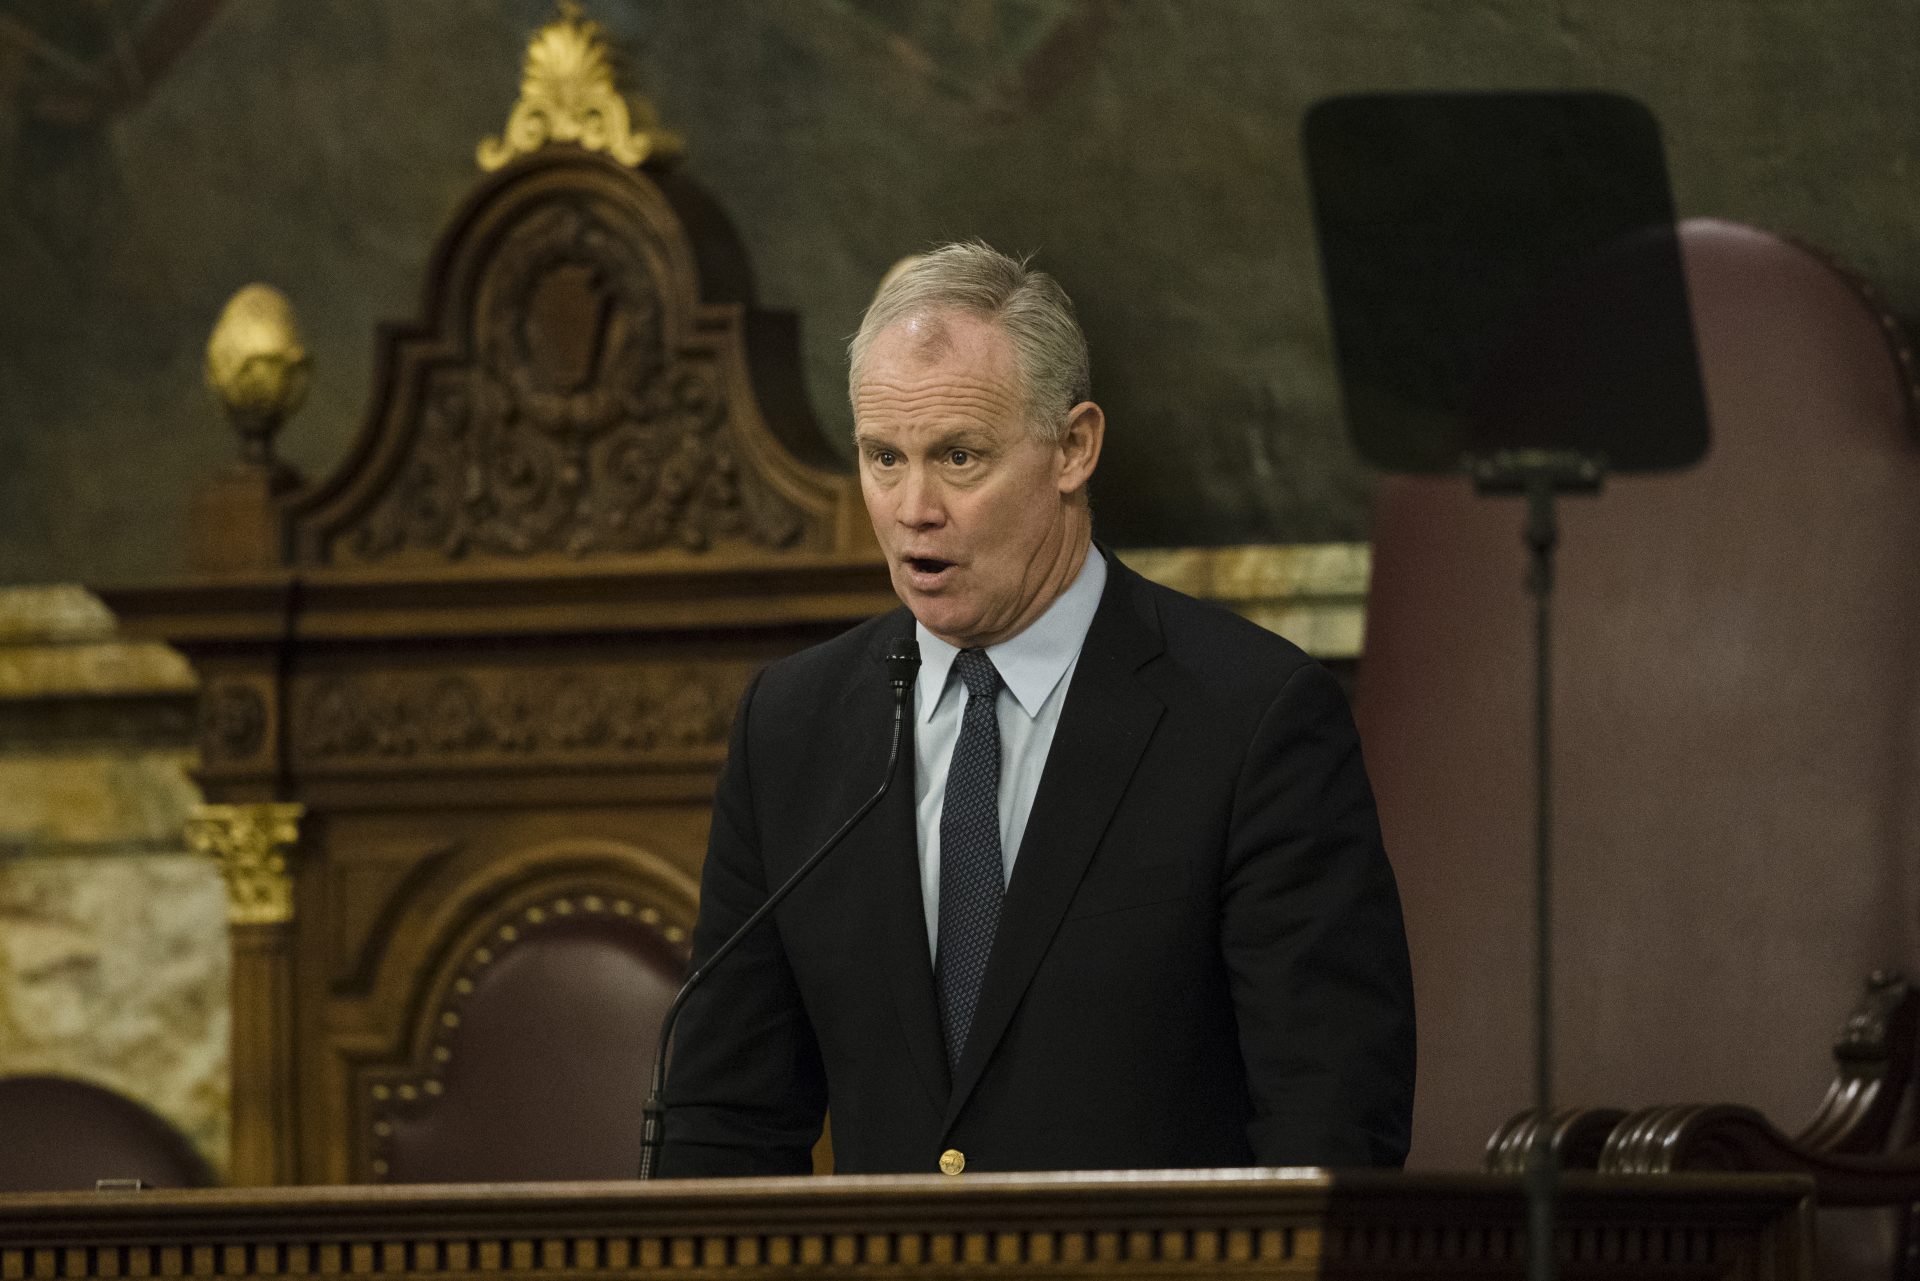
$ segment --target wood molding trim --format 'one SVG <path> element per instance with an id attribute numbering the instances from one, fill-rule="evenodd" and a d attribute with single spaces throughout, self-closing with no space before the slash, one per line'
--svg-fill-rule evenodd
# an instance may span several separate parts
<path id="1" fill-rule="evenodd" d="M 1524 1276 L 1525 1199 L 1518 1180 L 1494 1176 L 1231 1170 L 507 1185 L 0 1197 L 0 1278 L 10 1281 L 69 1281 L 146 1276 L 241 1277 L 374 1275 L 436 1278 L 491 1273 L 589 1279 L 665 1271 L 684 1276 L 916 1277 L 934 1275 L 1191 1277 L 1208 1276 Z M 1558 1199 L 1560 1260 L 1582 1277 L 1700 1276 L 1742 1281 L 1806 1281 L 1811 1187 L 1806 1179 L 1772 1176 L 1673 1176 L 1657 1178 L 1568 1177 Z"/>

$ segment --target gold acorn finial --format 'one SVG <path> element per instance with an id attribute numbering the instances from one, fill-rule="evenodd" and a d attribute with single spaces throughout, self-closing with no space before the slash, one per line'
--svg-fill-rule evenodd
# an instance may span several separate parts
<path id="1" fill-rule="evenodd" d="M 311 366 L 290 301 L 279 290 L 262 283 L 247 284 L 228 300 L 208 340 L 205 367 L 205 383 L 241 438 L 243 462 L 271 469 L 277 466 L 272 455 L 272 439 L 287 418 L 303 404 L 309 388 Z"/>
<path id="2" fill-rule="evenodd" d="M 617 86 L 605 30 L 600 24 L 584 18 L 577 0 L 561 0 L 557 19 L 536 31 L 527 48 L 520 93 L 501 136 L 484 139 L 477 148 L 476 158 L 482 170 L 493 171 L 550 143 L 571 143 L 605 153 L 624 164 L 636 166 L 667 161 L 679 153 L 682 139 L 661 127 L 653 105 L 643 97 L 625 98 Z"/>

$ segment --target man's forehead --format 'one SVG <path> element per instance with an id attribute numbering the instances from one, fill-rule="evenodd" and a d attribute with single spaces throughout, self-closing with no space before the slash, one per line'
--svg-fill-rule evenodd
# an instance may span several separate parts
<path id="1" fill-rule="evenodd" d="M 885 328 L 871 346 L 853 402 L 856 439 L 895 447 L 902 443 L 899 434 L 903 429 L 935 447 L 943 441 L 976 438 L 983 430 L 994 436 L 1024 412 L 1024 389 L 1010 343 L 993 323 L 960 311 L 906 316 Z"/>
<path id="2" fill-rule="evenodd" d="M 891 328 L 888 332 L 897 335 L 896 348 L 930 363 L 952 353 L 956 346 L 952 328 L 952 317 L 937 313 L 918 315 L 910 315 Z"/>
<path id="3" fill-rule="evenodd" d="M 949 309 L 910 313 L 891 324 L 875 338 L 867 360 L 867 368 L 897 364 L 912 366 L 936 365 L 951 361 L 977 364 L 997 375 L 1012 376 L 1016 364 L 1010 340 L 996 323 L 966 312 Z"/>

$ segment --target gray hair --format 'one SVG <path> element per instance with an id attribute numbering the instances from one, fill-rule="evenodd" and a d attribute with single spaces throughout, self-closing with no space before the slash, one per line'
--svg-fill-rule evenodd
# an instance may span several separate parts
<path id="1" fill-rule="evenodd" d="M 1047 443 L 1057 443 L 1064 431 L 1068 410 L 1091 396 L 1088 349 L 1070 300 L 1055 278 L 977 241 L 951 243 L 896 265 L 883 281 L 849 344 L 849 396 L 856 399 L 871 345 L 881 333 L 910 316 L 957 312 L 992 323 L 1008 337 L 1021 370 L 1030 425 L 1035 435 Z"/>

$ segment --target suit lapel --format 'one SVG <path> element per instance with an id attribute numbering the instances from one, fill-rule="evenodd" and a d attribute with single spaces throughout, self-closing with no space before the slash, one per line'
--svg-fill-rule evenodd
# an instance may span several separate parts
<path id="1" fill-rule="evenodd" d="M 911 1061 L 936 1111 L 945 1109 L 949 1080 L 927 944 L 915 814 L 914 719 L 911 701 L 893 786 L 880 804 L 846 839 L 859 848 L 856 857 L 870 870 L 879 969 L 887 978 Z M 847 722 L 863 727 L 859 753 L 849 753 L 850 775 L 862 779 L 857 790 L 864 796 L 883 768 L 892 719 L 892 695 L 883 676 L 882 654 L 891 638 L 911 631 L 912 619 L 903 608 L 900 627 L 880 628 L 870 669 L 858 675 L 847 697 Z"/>
<path id="2" fill-rule="evenodd" d="M 954 1072 L 943 1129 L 952 1127 L 1008 1025 L 1053 938 L 1164 709 L 1136 676 L 1139 666 L 1161 650 L 1158 626 L 1149 600 L 1137 590 L 1138 578 L 1116 560 L 1111 560 L 1109 581 L 1081 652 L 1015 864 L 964 1053 Z"/>

